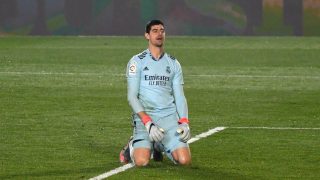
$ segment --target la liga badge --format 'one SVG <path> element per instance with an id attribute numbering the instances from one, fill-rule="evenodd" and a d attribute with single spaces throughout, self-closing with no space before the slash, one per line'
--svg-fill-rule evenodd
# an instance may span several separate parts
<path id="1" fill-rule="evenodd" d="M 133 64 L 130 64 L 129 69 L 129 74 L 133 75 L 136 74 L 136 70 L 137 68 L 135 63 L 131 63 Z"/>

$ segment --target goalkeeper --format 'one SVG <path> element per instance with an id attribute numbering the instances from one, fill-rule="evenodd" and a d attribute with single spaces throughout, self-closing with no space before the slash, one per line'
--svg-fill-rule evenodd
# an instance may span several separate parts
<path id="1" fill-rule="evenodd" d="M 183 89 L 183 76 L 181 67 L 179 63 L 175 58 L 164 52 L 165 32 L 164 24 L 159 20 L 152 20 L 147 23 L 145 30 L 145 37 L 148 41 L 148 48 L 141 53 L 132 57 L 127 66 L 126 77 L 127 75 L 127 95 L 129 103 L 133 111 L 133 118 L 134 132 L 128 143 L 120 152 L 120 162 L 125 163 L 133 162 L 138 166 L 146 166 L 152 156 L 155 161 L 162 161 L 164 152 L 175 164 L 187 165 L 191 163 L 191 153 L 187 142 L 191 137 L 189 128 L 188 111 L 187 104 Z"/>

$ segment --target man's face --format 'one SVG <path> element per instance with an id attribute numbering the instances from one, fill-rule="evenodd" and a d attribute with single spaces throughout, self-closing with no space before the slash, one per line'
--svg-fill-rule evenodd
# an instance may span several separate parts
<path id="1" fill-rule="evenodd" d="M 154 25 L 152 26 L 150 31 L 149 33 L 145 33 L 145 36 L 148 41 L 149 39 L 149 42 L 150 44 L 155 46 L 158 47 L 162 47 L 164 43 L 165 39 L 165 30 L 163 26 L 164 25 L 158 24 L 160 25 Z"/>

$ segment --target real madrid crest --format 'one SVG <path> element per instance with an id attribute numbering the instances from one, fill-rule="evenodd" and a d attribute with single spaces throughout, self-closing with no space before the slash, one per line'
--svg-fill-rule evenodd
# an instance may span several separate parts
<path id="1" fill-rule="evenodd" d="M 166 67 L 166 71 L 169 75 L 171 72 L 171 70 L 169 66 Z"/>

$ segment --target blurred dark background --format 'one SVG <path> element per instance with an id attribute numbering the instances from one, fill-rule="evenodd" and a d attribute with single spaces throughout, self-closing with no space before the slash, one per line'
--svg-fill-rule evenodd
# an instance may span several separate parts
<path id="1" fill-rule="evenodd" d="M 163 20 L 167 26 L 167 32 L 171 35 L 268 35 L 320 36 L 320 0 L 0 0 L 0 35 L 141 35 L 144 31 L 144 25 L 148 20 L 157 18 Z"/>

